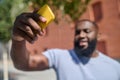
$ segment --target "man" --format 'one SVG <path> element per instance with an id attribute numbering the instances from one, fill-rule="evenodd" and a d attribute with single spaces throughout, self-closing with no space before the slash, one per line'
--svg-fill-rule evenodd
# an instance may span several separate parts
<path id="1" fill-rule="evenodd" d="M 96 50 L 96 46 L 98 35 L 98 28 L 97 24 L 89 20 L 81 20 L 76 23 L 75 30 L 74 45 L 74 49 L 70 50 L 52 49 L 51 49 L 40 54 L 39 56 L 33 55 L 27 52 L 26 45 L 26 41 L 31 42 L 29 43 L 34 43 L 34 41 L 36 41 L 38 35 L 42 36 L 43 32 L 44 31 L 41 31 L 39 26 L 37 23 L 38 21 L 45 22 L 46 22 L 46 19 L 40 16 L 35 13 L 24 13 L 22 14 L 16 18 L 13 29 L 11 56 L 15 67 L 18 69 L 25 71 L 34 71 L 43 70 L 47 69 L 52 68 L 56 71 L 57 79 L 58 80 L 120 80 L 120 65 L 119 63 L 104 55 L 100 52 Z"/>

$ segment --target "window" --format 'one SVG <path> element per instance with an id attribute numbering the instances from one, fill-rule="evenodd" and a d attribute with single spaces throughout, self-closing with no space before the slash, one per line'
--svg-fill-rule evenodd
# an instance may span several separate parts
<path id="1" fill-rule="evenodd" d="M 94 20 L 97 22 L 101 20 L 103 16 L 102 13 L 102 6 L 101 2 L 97 2 L 92 5 L 94 17 Z"/>

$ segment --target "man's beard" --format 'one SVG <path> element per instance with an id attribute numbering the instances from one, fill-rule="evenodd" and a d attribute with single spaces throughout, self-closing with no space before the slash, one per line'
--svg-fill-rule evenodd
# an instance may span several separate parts
<path id="1" fill-rule="evenodd" d="M 75 53 L 76 53 L 78 57 L 83 56 L 90 57 L 95 49 L 96 48 L 97 40 L 98 39 L 95 39 L 90 42 L 88 42 L 88 47 L 86 49 L 82 48 L 84 47 L 79 45 L 79 41 L 74 41 L 74 47 Z"/>

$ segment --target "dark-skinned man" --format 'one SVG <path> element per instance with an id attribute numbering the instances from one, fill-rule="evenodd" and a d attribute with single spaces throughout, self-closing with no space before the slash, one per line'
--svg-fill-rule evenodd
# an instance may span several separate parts
<path id="1" fill-rule="evenodd" d="M 32 55 L 31 54 L 27 52 L 26 45 L 26 41 L 33 43 L 37 40 L 38 35 L 41 36 L 42 36 L 43 32 L 37 23 L 38 21 L 45 22 L 46 22 L 46 19 L 40 16 L 35 13 L 23 13 L 16 18 L 13 29 L 12 38 L 11 58 L 12 58 L 14 65 L 16 68 L 24 71 L 39 71 L 47 69 L 52 68 L 56 71 L 57 79 L 58 80 L 120 80 L 120 64 L 114 60 L 106 56 L 102 53 L 100 51 L 96 50 L 96 47 L 99 30 L 97 24 L 92 21 L 88 20 L 81 20 L 76 23 L 75 28 L 74 47 L 74 48 L 70 50 L 62 49 L 50 49 L 42 53 L 38 56 Z"/>

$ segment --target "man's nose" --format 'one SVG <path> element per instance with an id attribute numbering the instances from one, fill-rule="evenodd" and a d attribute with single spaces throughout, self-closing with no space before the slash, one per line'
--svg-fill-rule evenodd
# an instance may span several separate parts
<path id="1" fill-rule="evenodd" d="M 79 38 L 83 38 L 86 37 L 86 33 L 82 31 L 81 31 L 79 35 L 81 37 Z"/>

